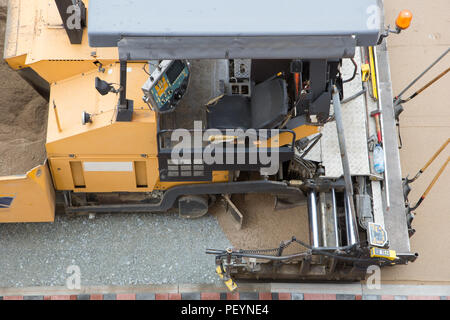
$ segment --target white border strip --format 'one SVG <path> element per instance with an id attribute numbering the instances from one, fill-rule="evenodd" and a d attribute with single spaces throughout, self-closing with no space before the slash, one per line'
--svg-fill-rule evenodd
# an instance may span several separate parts
<path id="1" fill-rule="evenodd" d="M 84 170 L 86 172 L 133 172 L 133 163 L 131 162 L 83 162 Z"/>

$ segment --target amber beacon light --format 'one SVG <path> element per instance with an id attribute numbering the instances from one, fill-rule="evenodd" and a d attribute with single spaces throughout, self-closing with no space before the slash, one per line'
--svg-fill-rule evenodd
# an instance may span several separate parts
<path id="1" fill-rule="evenodd" d="M 396 25 L 398 29 L 403 30 L 409 28 L 413 17 L 412 12 L 408 10 L 402 10 L 399 14 L 396 20 Z"/>
<path id="2" fill-rule="evenodd" d="M 390 33 L 396 34 L 400 34 L 402 30 L 408 29 L 410 26 L 412 21 L 413 15 L 411 11 L 407 10 L 402 10 L 399 14 L 396 20 L 396 27 L 393 31 L 390 27 L 389 25 L 382 34 L 381 34 L 377 44 L 381 44 L 384 38 L 388 37 Z"/>

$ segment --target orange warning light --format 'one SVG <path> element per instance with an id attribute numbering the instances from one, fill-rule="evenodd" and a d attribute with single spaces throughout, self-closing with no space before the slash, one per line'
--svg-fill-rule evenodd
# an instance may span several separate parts
<path id="1" fill-rule="evenodd" d="M 410 10 L 404 10 L 400 12 L 397 18 L 396 23 L 397 28 L 404 30 L 408 28 L 410 26 L 413 16 Z"/>

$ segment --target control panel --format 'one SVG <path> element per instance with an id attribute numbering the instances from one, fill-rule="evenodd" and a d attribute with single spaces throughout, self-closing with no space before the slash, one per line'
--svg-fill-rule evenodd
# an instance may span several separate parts
<path id="1" fill-rule="evenodd" d="M 190 77 L 189 63 L 184 60 L 163 60 L 158 65 L 142 88 L 144 95 L 143 100 L 155 111 L 161 113 L 165 113 L 174 111 L 178 103 L 180 102 L 187 91 Z"/>

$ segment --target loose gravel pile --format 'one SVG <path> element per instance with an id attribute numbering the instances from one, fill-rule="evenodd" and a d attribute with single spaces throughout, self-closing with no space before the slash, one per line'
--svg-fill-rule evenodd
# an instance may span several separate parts
<path id="1" fill-rule="evenodd" d="M 221 284 L 215 273 L 215 258 L 204 253 L 206 248 L 226 248 L 230 246 L 216 219 L 210 215 L 194 220 L 185 220 L 174 214 L 117 214 L 115 215 L 99 215 L 91 221 L 85 216 L 75 217 L 57 216 L 54 224 L 0 224 L 0 287 L 59 286 L 65 286 L 67 277 L 71 274 L 66 273 L 68 266 L 75 265 L 80 266 L 82 286 L 114 285 L 119 286 L 157 284 Z"/>

